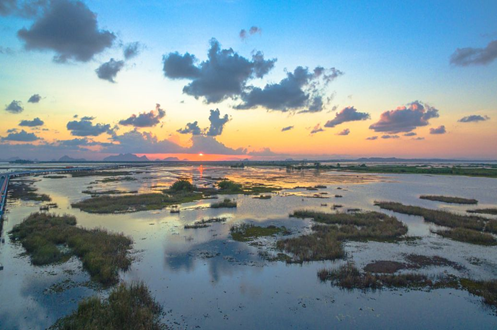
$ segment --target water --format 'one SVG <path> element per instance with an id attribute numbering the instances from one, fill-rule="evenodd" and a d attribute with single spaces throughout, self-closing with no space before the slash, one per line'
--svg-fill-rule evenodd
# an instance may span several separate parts
<path id="1" fill-rule="evenodd" d="M 231 328 L 251 329 L 256 327 L 277 329 L 354 328 L 413 329 L 428 328 L 481 329 L 497 328 L 495 311 L 483 305 L 481 299 L 459 290 L 445 289 L 427 291 L 411 290 L 384 290 L 375 292 L 345 291 L 319 281 L 316 274 L 319 269 L 336 267 L 347 261 L 316 262 L 299 265 L 287 265 L 282 262 L 267 262 L 258 253 L 270 250 L 275 238 L 261 238 L 262 248 L 234 241 L 229 238 L 230 225 L 245 222 L 284 225 L 296 235 L 309 231 L 310 221 L 288 217 L 293 210 L 307 208 L 330 212 L 333 204 L 342 204 L 345 208 L 360 208 L 364 210 L 379 210 L 372 204 L 376 200 L 391 200 L 419 206 L 462 212 L 473 206 L 452 205 L 418 199 L 420 194 L 435 194 L 474 198 L 480 201 L 478 207 L 497 206 L 497 179 L 418 175 L 384 175 L 307 172 L 288 172 L 275 168 L 237 168 L 205 167 L 157 167 L 137 168 L 136 181 L 105 183 L 91 183 L 103 177 L 52 179 L 36 177 L 39 193 L 47 193 L 59 206 L 54 212 L 76 215 L 79 225 L 87 228 L 102 227 L 131 236 L 134 240 L 133 255 L 135 259 L 130 270 L 120 275 L 123 281 L 144 281 L 166 312 L 164 321 L 174 328 L 226 329 Z M 13 244 L 5 233 L 32 212 L 38 211 L 40 204 L 32 202 L 16 202 L 8 205 L 7 221 L 3 224 L 5 242 L 0 249 L 0 262 L 6 267 L 0 273 L 0 329 L 44 329 L 75 309 L 80 299 L 96 294 L 104 296 L 108 293 L 88 284 L 89 278 L 76 257 L 61 265 L 37 267 L 31 265 L 20 246 Z M 237 209 L 208 209 L 211 199 L 181 205 L 181 214 L 171 214 L 166 210 L 113 215 L 88 214 L 70 207 L 71 203 L 90 196 L 80 193 L 91 185 L 91 190 L 137 190 L 141 193 L 162 189 L 181 177 L 189 177 L 199 186 L 210 186 L 215 182 L 212 178 L 226 177 L 239 182 L 256 182 L 285 187 L 268 200 L 254 199 L 250 196 L 226 196 L 237 199 Z M 420 236 L 418 240 L 399 243 L 346 243 L 347 260 L 361 267 L 374 260 L 403 260 L 403 254 L 439 255 L 465 266 L 461 272 L 448 267 L 430 267 L 422 271 L 429 274 L 447 273 L 475 279 L 497 278 L 497 256 L 495 247 L 482 247 L 444 239 L 431 233 L 436 226 L 425 223 L 420 217 L 394 214 L 409 227 L 408 236 Z M 212 216 L 229 218 L 226 223 L 217 223 L 208 228 L 184 230 L 183 225 Z M 291 189 L 297 186 L 313 186 L 318 184 L 328 186 L 318 191 Z M 326 199 L 307 198 L 319 192 L 329 192 Z M 59 291 L 53 285 L 64 282 L 67 289 Z"/>

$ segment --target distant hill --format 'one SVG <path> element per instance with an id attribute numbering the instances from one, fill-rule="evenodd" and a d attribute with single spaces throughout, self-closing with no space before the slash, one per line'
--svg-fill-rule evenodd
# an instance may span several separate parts
<path id="1" fill-rule="evenodd" d="M 139 157 L 134 154 L 127 153 L 125 154 L 121 154 L 107 157 L 103 159 L 103 161 L 112 162 L 145 162 L 150 160 L 145 156 Z"/>
<path id="2" fill-rule="evenodd" d="M 176 157 L 167 157 L 161 160 L 162 161 L 180 161 L 180 159 Z"/>
<path id="3" fill-rule="evenodd" d="M 66 155 L 62 157 L 57 161 L 62 162 L 86 162 L 86 160 L 82 158 L 73 158 Z"/>

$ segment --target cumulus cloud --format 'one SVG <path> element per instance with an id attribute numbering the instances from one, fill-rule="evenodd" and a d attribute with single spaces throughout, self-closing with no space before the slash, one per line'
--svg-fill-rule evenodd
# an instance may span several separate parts
<path id="1" fill-rule="evenodd" d="M 86 138 L 76 138 L 68 140 L 59 140 L 58 143 L 62 146 L 71 147 L 90 146 L 99 145 L 99 143 L 92 141 L 85 137 Z"/>
<path id="2" fill-rule="evenodd" d="M 0 15 L 3 16 L 9 15 L 17 9 L 17 0 L 0 0 Z"/>
<path id="3" fill-rule="evenodd" d="M 112 134 L 112 130 L 109 124 L 101 124 L 99 123 L 94 125 L 92 122 L 93 117 L 84 117 L 77 121 L 72 121 L 68 122 L 66 127 L 70 131 L 72 136 L 98 136 L 102 134 L 107 133 Z"/>
<path id="4" fill-rule="evenodd" d="M 382 135 L 381 138 L 384 139 L 397 139 L 400 137 L 397 135 Z"/>
<path id="5" fill-rule="evenodd" d="M 263 148 L 260 150 L 256 150 L 249 152 L 248 151 L 248 155 L 255 156 L 263 156 L 261 157 L 270 156 L 274 156 L 278 155 L 278 154 L 270 150 L 270 148 Z"/>
<path id="6" fill-rule="evenodd" d="M 96 14 L 89 9 L 82 1 L 58 0 L 51 0 L 49 5 L 43 13 L 33 24 L 29 29 L 24 28 L 18 31 L 18 35 L 25 43 L 26 50 L 37 50 L 41 51 L 50 50 L 55 52 L 54 62 L 62 63 L 72 60 L 84 62 L 91 60 L 93 56 L 101 52 L 112 45 L 116 37 L 112 32 L 99 29 Z"/>
<path id="7" fill-rule="evenodd" d="M 44 124 L 44 123 L 41 119 L 37 117 L 32 120 L 22 120 L 19 124 L 19 126 L 30 127 L 34 127 L 43 126 Z"/>
<path id="8" fill-rule="evenodd" d="M 286 126 L 288 127 L 284 127 L 280 130 L 283 132 L 291 130 L 295 127 L 293 126 Z"/>
<path id="9" fill-rule="evenodd" d="M 370 136 L 372 137 L 367 137 L 366 140 L 376 140 L 379 138 L 376 136 Z"/>
<path id="10" fill-rule="evenodd" d="M 486 121 L 490 119 L 491 118 L 487 116 L 475 115 L 471 115 L 462 118 L 457 122 L 465 123 L 478 122 L 482 121 Z"/>
<path id="11" fill-rule="evenodd" d="M 27 18 L 32 17 L 36 15 L 46 7 L 49 1 L 47 0 L 26 0 L 22 1 L 18 0 L 0 0 L 0 16 L 4 16 L 13 15 L 22 17 Z"/>
<path id="12" fill-rule="evenodd" d="M 117 75 L 117 73 L 121 71 L 124 66 L 124 61 L 120 60 L 121 61 L 115 61 L 112 57 L 109 61 L 104 63 L 98 67 L 95 71 L 100 79 L 106 80 L 112 83 L 115 83 L 115 80 L 114 80 Z"/>
<path id="13" fill-rule="evenodd" d="M 159 140 L 156 136 L 149 132 L 139 132 L 137 129 L 120 135 L 114 135 L 112 139 L 114 143 L 104 144 L 103 151 L 109 153 L 185 153 L 186 149 L 169 140 Z"/>
<path id="14" fill-rule="evenodd" d="M 237 109 L 250 109 L 258 107 L 263 107 L 270 110 L 277 110 L 285 112 L 295 110 L 301 110 L 301 113 L 306 112 L 318 112 L 323 110 L 322 94 L 325 87 L 332 81 L 344 73 L 334 68 L 326 69 L 322 67 L 317 67 L 312 71 L 307 68 L 299 66 L 292 72 L 288 72 L 286 78 L 282 79 L 279 83 L 268 84 L 263 88 L 255 87 L 251 87 L 240 95 L 243 102 L 235 107 Z"/>
<path id="15" fill-rule="evenodd" d="M 5 110 L 14 114 L 21 113 L 24 109 L 22 106 L 22 102 L 20 101 L 13 100 L 10 104 L 6 105 Z"/>
<path id="16" fill-rule="evenodd" d="M 254 78 L 260 78 L 267 74 L 273 67 L 277 59 L 265 60 L 262 53 L 258 52 L 253 55 L 251 60 L 241 56 L 232 49 L 222 49 L 218 41 L 212 38 L 210 48 L 208 52 L 208 60 L 204 61 L 197 65 L 195 56 L 188 53 L 181 55 L 177 52 L 168 54 L 163 56 L 163 71 L 165 76 L 172 79 L 186 79 L 193 80 L 188 85 L 184 86 L 183 93 L 198 98 L 203 98 L 206 103 L 216 103 L 240 95 L 245 88 L 248 80 Z"/>
<path id="17" fill-rule="evenodd" d="M 378 122 L 370 126 L 369 128 L 377 132 L 385 132 L 393 134 L 403 132 L 410 132 L 418 127 L 427 126 L 430 119 L 439 117 L 438 110 L 428 105 L 418 101 L 414 101 L 406 106 L 401 106 L 394 110 L 387 111 L 382 113 Z"/>
<path id="18" fill-rule="evenodd" d="M 220 142 L 215 139 L 214 137 L 210 136 L 196 135 L 198 136 L 192 136 L 192 146 L 186 151 L 189 153 L 206 153 L 211 154 L 234 155 L 243 155 L 247 154 L 247 150 L 244 148 L 233 149 L 226 146 Z"/>
<path id="19" fill-rule="evenodd" d="M 494 61 L 497 57 L 497 40 L 493 40 L 484 48 L 473 48 L 469 47 L 463 48 L 459 48 L 451 55 L 450 59 L 450 63 L 457 66 L 481 65 L 485 65 L 489 64 Z"/>
<path id="20" fill-rule="evenodd" d="M 312 136 L 312 134 L 316 134 L 316 133 L 324 131 L 323 127 L 322 129 L 319 123 L 317 125 L 313 127 L 310 133 Z"/>
<path id="21" fill-rule="evenodd" d="M 361 121 L 370 119 L 370 115 L 367 113 L 363 113 L 359 112 L 353 107 L 346 107 L 336 114 L 335 118 L 331 120 L 330 120 L 323 126 L 328 127 L 334 127 L 341 124 L 346 122 L 357 121 Z"/>
<path id="22" fill-rule="evenodd" d="M 134 114 L 128 118 L 120 121 L 119 122 L 120 125 L 128 126 L 132 126 L 140 128 L 145 127 L 153 127 L 160 123 L 160 120 L 165 117 L 166 114 L 164 110 L 160 108 L 160 104 L 156 104 L 156 109 L 149 112 L 138 113 L 138 116 Z"/>
<path id="23" fill-rule="evenodd" d="M 26 142 L 31 142 L 41 139 L 33 133 L 29 133 L 24 130 L 23 130 L 19 132 L 13 132 L 9 133 L 6 137 L 2 137 L 2 140 L 5 141 Z"/>
<path id="24" fill-rule="evenodd" d="M 139 42 L 131 42 L 133 43 L 129 43 L 124 46 L 123 53 L 125 60 L 127 60 L 131 59 L 135 57 L 141 52 L 142 46 Z"/>
<path id="25" fill-rule="evenodd" d="M 350 134 L 350 130 L 348 129 L 349 128 L 345 129 L 342 131 L 338 133 L 336 134 L 340 136 L 345 136 Z"/>
<path id="26" fill-rule="evenodd" d="M 41 96 L 38 94 L 34 94 L 28 99 L 28 103 L 39 103 L 41 99 Z"/>
<path id="27" fill-rule="evenodd" d="M 446 133 L 446 129 L 444 125 L 441 125 L 441 126 L 434 128 L 430 128 L 430 134 L 444 134 Z"/>
<path id="28" fill-rule="evenodd" d="M 262 33 L 262 29 L 256 26 L 252 26 L 248 31 L 244 29 L 242 29 L 239 33 L 239 37 L 243 40 L 245 40 L 249 35 L 253 35 L 258 33 L 260 34 Z"/>
<path id="29" fill-rule="evenodd" d="M 219 109 L 215 109 L 217 110 L 210 110 L 210 117 L 209 115 L 210 126 L 207 132 L 208 137 L 209 136 L 216 136 L 221 135 L 225 124 L 229 121 L 229 117 L 226 113 L 222 118 Z"/>
<path id="30" fill-rule="evenodd" d="M 185 128 L 176 130 L 181 134 L 186 134 L 199 135 L 203 134 L 203 130 L 198 126 L 198 122 L 196 120 L 195 122 L 189 123 L 187 123 Z"/>

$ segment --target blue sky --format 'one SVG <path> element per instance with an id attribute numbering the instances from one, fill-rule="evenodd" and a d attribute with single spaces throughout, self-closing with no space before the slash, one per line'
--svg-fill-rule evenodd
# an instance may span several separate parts
<path id="1" fill-rule="evenodd" d="M 225 134 L 215 138 L 231 148 L 269 148 L 285 154 L 291 153 L 291 148 L 280 143 L 275 132 L 270 133 L 273 140 L 264 145 L 259 141 L 239 145 L 240 141 L 247 139 L 256 122 L 264 118 L 275 126 L 288 126 L 302 122 L 302 145 L 297 149 L 322 154 L 345 154 L 346 149 L 320 147 L 326 141 L 336 142 L 334 137 L 310 139 L 308 129 L 334 117 L 330 109 L 334 105 L 339 109 L 352 106 L 371 115 L 371 120 L 375 122 L 382 113 L 418 100 L 438 108 L 441 115 L 435 124 L 447 126 L 451 132 L 459 131 L 457 139 L 474 141 L 463 148 L 474 149 L 479 140 L 491 137 L 492 122 L 480 123 L 478 128 L 458 128 L 457 119 L 474 113 L 497 118 L 497 64 L 493 61 L 484 65 L 457 66 L 450 63 L 450 56 L 460 47 L 484 48 L 497 38 L 497 1 L 332 1 L 138 1 L 102 1 L 84 1 L 86 6 L 97 15 L 98 29 L 112 31 L 117 37 L 112 46 L 95 54 L 90 61 L 59 64 L 52 61 L 53 51 L 32 51 L 23 49 L 25 42 L 16 35 L 18 30 L 32 25 L 36 18 L 13 15 L 0 16 L 0 47 L 11 50 L 13 54 L 0 54 L 0 103 L 7 105 L 13 100 L 24 99 L 36 92 L 46 97 L 37 109 L 27 109 L 18 118 L 10 114 L 2 113 L 8 123 L 0 125 L 0 134 L 5 134 L 17 119 L 30 119 L 42 113 L 49 119 L 64 121 L 54 125 L 54 129 L 69 139 L 70 132 L 62 132 L 66 122 L 75 114 L 93 116 L 105 123 L 114 124 L 128 115 L 154 109 L 156 103 L 160 103 L 168 114 L 165 120 L 168 131 L 151 129 L 160 139 L 171 138 L 188 145 L 188 137 L 174 137 L 177 129 L 194 120 L 207 123 L 209 110 L 217 108 L 232 117 Z M 255 79 L 250 85 L 262 87 L 268 83 L 277 83 L 298 66 L 336 68 L 345 73 L 331 84 L 325 94 L 334 100 L 323 113 L 303 116 L 298 121 L 289 112 L 275 114 L 262 110 L 237 111 L 232 109 L 236 99 L 226 100 L 217 104 L 208 104 L 181 92 L 186 81 L 169 79 L 162 73 L 162 57 L 172 52 L 193 54 L 201 61 L 206 59 L 211 37 L 217 39 L 223 48 L 230 48 L 247 59 L 256 50 L 262 51 L 267 59 L 277 58 L 274 68 L 262 79 Z M 98 79 L 93 71 L 111 58 L 122 59 L 122 44 L 136 41 L 142 45 L 141 53 L 120 72 L 114 85 Z M 371 122 L 351 131 L 364 133 L 358 137 L 350 137 L 358 145 L 349 149 L 351 155 L 365 155 L 360 146 Z M 377 149 L 381 155 L 399 155 L 401 141 Z M 239 37 L 239 31 L 254 26 L 263 30 L 243 40 Z M 443 137 L 440 148 L 450 145 L 451 137 Z M 479 155 L 492 158 L 492 150 L 485 148 Z M 446 156 L 465 155 L 462 149 L 449 152 Z M 53 134 L 46 133 L 45 141 L 54 142 Z M 415 156 L 422 156 L 417 147 L 412 149 Z"/>

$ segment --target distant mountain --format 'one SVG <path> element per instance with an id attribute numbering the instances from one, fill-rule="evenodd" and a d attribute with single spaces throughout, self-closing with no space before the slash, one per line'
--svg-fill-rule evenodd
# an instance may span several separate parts
<path id="1" fill-rule="evenodd" d="M 176 157 L 169 157 L 162 159 L 162 161 L 180 161 L 180 159 Z"/>
<path id="2" fill-rule="evenodd" d="M 86 160 L 82 158 L 73 158 L 66 155 L 62 157 L 57 161 L 62 162 L 86 162 Z"/>
<path id="3" fill-rule="evenodd" d="M 145 156 L 139 157 L 134 154 L 127 153 L 125 154 L 121 154 L 107 157 L 103 159 L 103 161 L 112 162 L 140 162 L 149 161 L 149 159 Z"/>

